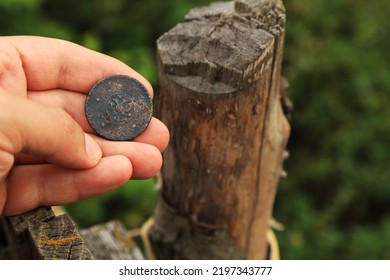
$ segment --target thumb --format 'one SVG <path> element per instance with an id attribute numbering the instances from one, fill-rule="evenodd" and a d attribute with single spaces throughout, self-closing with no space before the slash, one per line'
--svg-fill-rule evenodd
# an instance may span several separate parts
<path id="1" fill-rule="evenodd" d="M 72 168 L 88 168 L 92 167 L 98 163 L 102 156 L 102 152 L 99 146 L 88 134 L 84 133 L 82 129 L 70 115 L 60 108 L 45 106 L 22 97 L 10 94 L 0 94 L 0 104 L 6 104 L 5 109 L 0 116 L 0 135 L 2 134 L 6 137 L 0 137 L 0 147 L 13 154 L 16 154 L 21 152 L 42 158 L 49 162 L 58 164 L 65 167 Z"/>

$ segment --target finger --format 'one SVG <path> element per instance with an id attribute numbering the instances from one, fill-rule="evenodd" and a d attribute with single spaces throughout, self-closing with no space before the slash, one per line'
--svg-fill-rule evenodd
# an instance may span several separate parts
<path id="1" fill-rule="evenodd" d="M 5 181 L 14 163 L 14 159 L 13 155 L 7 152 L 3 151 L 0 150 L 0 216 L 1 214 L 7 198 L 6 185 L 6 181 Z"/>
<path id="2" fill-rule="evenodd" d="M 6 215 L 13 215 L 25 212 L 38 206 L 43 205 L 51 206 L 54 205 L 63 205 L 102 194 L 111 190 L 123 184 L 131 177 L 132 171 L 132 167 L 130 162 L 126 157 L 120 156 L 105 157 L 94 168 L 83 170 L 66 169 L 56 165 L 46 165 L 16 166 L 10 174 L 7 183 L 7 191 L 8 195 L 3 214 Z"/>
<path id="3" fill-rule="evenodd" d="M 43 104 L 61 108 L 68 112 L 85 131 L 89 133 L 95 133 L 86 118 L 85 111 L 85 102 L 86 96 L 80 93 L 62 90 L 48 90 L 50 91 L 28 92 L 28 98 L 37 102 L 43 103 Z M 141 135 L 133 139 L 134 142 L 146 143 L 155 146 L 162 152 L 168 144 L 169 138 L 169 132 L 166 126 L 162 122 L 155 118 L 152 118 L 151 122 Z"/>
<path id="4" fill-rule="evenodd" d="M 153 90 L 149 82 L 138 73 L 125 64 L 114 58 L 88 49 L 76 44 L 70 42 L 57 39 L 29 36 L 12 36 L 3 38 L 11 41 L 13 45 L 17 48 L 26 76 L 28 90 L 44 90 L 58 88 L 87 93 L 96 82 L 107 76 L 117 74 L 129 75 L 137 79 L 145 85 L 152 97 L 153 95 Z"/>
<path id="5" fill-rule="evenodd" d="M 155 176 L 161 168 L 162 164 L 162 156 L 160 151 L 155 147 L 151 145 L 141 143 L 129 142 L 114 142 L 95 136 L 94 139 L 102 149 L 104 157 L 118 155 L 122 155 L 128 158 L 132 164 L 133 168 L 133 172 L 132 179 L 146 179 Z M 47 162 L 41 158 L 21 153 L 14 158 L 17 165 L 24 164 L 43 164 Z"/>
<path id="6" fill-rule="evenodd" d="M 103 152 L 103 156 L 123 155 L 127 157 L 130 161 L 133 167 L 133 172 L 132 179 L 146 179 L 154 176 L 158 173 L 161 168 L 162 164 L 162 157 L 161 153 L 155 146 L 147 144 L 142 143 L 130 142 L 115 142 L 103 139 L 99 137 L 94 137 L 95 141 L 99 144 Z"/>
<path id="7" fill-rule="evenodd" d="M 133 172 L 132 179 L 146 179 L 155 176 L 161 168 L 162 164 L 162 156 L 160 151 L 154 146 L 142 143 L 130 142 L 115 142 L 103 139 L 99 137 L 95 136 L 94 139 L 100 146 L 104 157 L 118 155 L 122 155 L 128 158 L 133 167 Z M 17 164 L 38 164 L 47 163 L 41 158 L 23 154 L 17 155 L 15 160 Z"/>
<path id="8" fill-rule="evenodd" d="M 149 144 L 154 146 L 159 149 L 160 152 L 163 152 L 166 148 L 169 142 L 169 132 L 167 128 L 161 121 L 156 118 L 152 118 L 151 121 L 148 126 L 140 135 L 133 139 L 132 140 L 132 141 L 136 142 Z"/>
<path id="9" fill-rule="evenodd" d="M 14 156 L 16 165 L 25 164 L 37 164 L 48 163 L 41 158 L 37 156 L 35 156 L 28 154 L 21 152 L 23 153 L 19 153 Z"/>
<path id="10" fill-rule="evenodd" d="M 85 107 L 86 95 L 82 93 L 71 91 L 64 90 L 60 89 L 52 89 L 54 90 L 40 91 L 28 91 L 27 94 L 28 99 L 48 106 L 60 108 L 64 110 L 82 127 L 85 132 L 90 133 L 95 133 L 87 120 L 85 112 Z"/>
<path id="11" fill-rule="evenodd" d="M 27 85 L 22 63 L 19 57 L 19 54 L 16 48 L 7 40 L 2 39 L 0 38 L 0 85 L 5 91 L 24 96 L 26 95 L 26 89 Z"/>
<path id="12" fill-rule="evenodd" d="M 89 168 L 93 166 L 100 160 L 102 153 L 98 145 L 91 137 L 84 133 L 81 127 L 75 122 L 71 116 L 64 111 L 58 108 L 45 106 L 22 97 L 6 93 L 0 93 L 0 104 L 7 104 L 2 110 L 0 116 L 0 125 L 3 129 L 0 145 L 3 150 L 13 154 L 17 154 L 21 152 L 39 157 L 50 162 L 57 163 L 64 166 L 72 168 Z"/>

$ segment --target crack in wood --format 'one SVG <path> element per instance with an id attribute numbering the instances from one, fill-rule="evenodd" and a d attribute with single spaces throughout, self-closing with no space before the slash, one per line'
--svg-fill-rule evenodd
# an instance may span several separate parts
<path id="1" fill-rule="evenodd" d="M 168 203 L 187 226 L 176 227 L 172 222 L 176 217 L 158 219 L 167 208 L 161 207 L 156 210 L 156 222 L 150 234 L 157 249 L 156 255 L 172 258 L 191 258 L 195 255 L 183 249 L 190 244 L 196 244 L 199 238 L 209 238 L 218 244 L 214 237 L 223 232 L 234 245 L 219 244 L 221 252 L 234 248 L 238 252 L 244 253 L 241 257 L 251 259 L 265 258 L 267 251 L 266 234 L 271 217 L 274 198 L 278 181 L 274 174 L 280 174 L 280 167 L 284 159 L 283 153 L 289 134 L 281 107 L 279 90 L 285 15 L 281 0 L 253 0 L 211 4 L 207 7 L 192 10 L 186 17 L 186 21 L 177 25 L 157 40 L 160 89 L 158 115 L 172 132 L 170 144 L 164 154 L 163 184 L 160 203 Z M 203 248 L 206 259 L 222 257 L 214 251 Z"/>

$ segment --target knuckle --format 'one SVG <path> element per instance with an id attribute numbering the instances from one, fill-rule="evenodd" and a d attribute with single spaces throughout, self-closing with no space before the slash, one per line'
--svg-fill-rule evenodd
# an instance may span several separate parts
<path id="1" fill-rule="evenodd" d="M 58 120 L 61 125 L 61 128 L 64 134 L 70 138 L 79 137 L 82 135 L 82 130 L 81 128 L 73 119 L 67 112 L 59 108 L 52 108 L 53 111 L 52 114 L 57 116 Z"/>

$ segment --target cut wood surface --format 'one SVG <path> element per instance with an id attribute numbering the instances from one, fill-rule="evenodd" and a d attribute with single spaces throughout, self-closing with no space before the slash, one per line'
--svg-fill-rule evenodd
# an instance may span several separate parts
<path id="1" fill-rule="evenodd" d="M 117 221 L 111 221 L 106 223 L 97 225 L 80 231 L 81 234 L 85 241 L 87 246 L 90 250 L 96 259 L 101 260 L 140 260 L 144 259 L 143 254 L 132 239 L 127 236 L 127 230 L 121 222 Z"/>
<path id="2" fill-rule="evenodd" d="M 1 229 L 4 233 L 5 241 L 0 248 L 0 257 L 3 259 L 42 259 L 46 260 L 55 259 L 75 260 L 82 259 L 93 259 L 92 254 L 86 246 L 75 225 L 68 215 L 55 216 L 50 207 L 41 207 L 19 215 L 8 217 L 2 217 Z"/>
<path id="3" fill-rule="evenodd" d="M 158 115 L 170 130 L 171 136 L 169 147 L 164 153 L 163 178 L 160 201 L 155 213 L 155 223 L 150 234 L 156 257 L 162 259 L 263 259 L 267 257 L 266 233 L 271 218 L 276 189 L 282 171 L 283 157 L 290 129 L 282 109 L 280 88 L 285 22 L 285 11 L 281 0 L 220 2 L 190 11 L 185 20 L 160 37 L 157 43 L 160 88 Z"/>
<path id="4" fill-rule="evenodd" d="M 58 207 L 54 212 L 51 207 L 40 207 L 25 213 L 9 217 L 0 217 L 0 260 L 23 259 L 54 260 L 52 259 L 71 260 L 142 260 L 144 256 L 135 241 L 134 236 L 130 236 L 129 232 L 121 222 L 115 220 L 93 226 L 79 231 L 76 225 L 70 217 L 62 210 L 58 211 Z M 57 217 L 54 213 L 61 213 Z M 141 238 L 142 232 L 138 233 Z"/>

